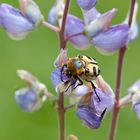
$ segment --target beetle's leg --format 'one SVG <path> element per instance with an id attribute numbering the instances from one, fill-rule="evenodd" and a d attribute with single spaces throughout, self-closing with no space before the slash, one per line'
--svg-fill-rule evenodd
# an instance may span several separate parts
<path id="1" fill-rule="evenodd" d="M 60 74 L 61 78 L 61 81 L 64 82 L 65 82 L 63 79 L 62 75 L 63 75 L 64 68 L 68 66 L 65 64 L 64 64 L 61 69 L 61 76 Z"/>
<path id="2" fill-rule="evenodd" d="M 93 88 L 94 92 L 96 95 L 100 103 L 100 101 L 101 101 L 99 96 L 98 95 L 96 91 L 96 88 L 93 82 L 91 81 L 87 81 L 90 82 Z"/>
<path id="3" fill-rule="evenodd" d="M 108 108 L 105 108 L 101 115 L 102 120 L 104 116 L 107 109 Z"/>
<path id="4" fill-rule="evenodd" d="M 77 84 L 74 88 L 75 89 L 79 86 L 83 85 L 83 81 L 77 76 L 76 77 L 77 81 L 81 82 Z"/>
<path id="5" fill-rule="evenodd" d="M 74 82 L 69 85 L 65 91 L 66 93 L 70 87 L 74 85 L 77 81 L 77 78 Z"/>

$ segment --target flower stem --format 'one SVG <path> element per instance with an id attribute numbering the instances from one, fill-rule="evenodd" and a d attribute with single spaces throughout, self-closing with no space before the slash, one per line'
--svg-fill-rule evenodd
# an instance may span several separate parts
<path id="1" fill-rule="evenodd" d="M 63 17 L 62 22 L 61 29 L 59 34 L 60 40 L 60 49 L 63 48 L 63 50 L 66 46 L 66 42 L 67 43 L 65 40 L 65 28 L 67 16 L 68 10 L 69 10 L 70 0 L 66 0 L 66 4 L 65 5 Z"/>
<path id="2" fill-rule="evenodd" d="M 127 45 L 124 46 L 124 47 L 119 50 L 118 59 L 117 73 L 116 80 L 116 92 L 115 90 L 116 96 L 115 95 L 116 102 L 114 106 L 112 117 L 111 125 L 110 127 L 109 140 L 113 140 L 115 139 L 115 135 L 117 123 L 119 113 L 120 109 L 119 100 L 120 102 L 120 93 L 121 85 L 122 69 L 124 57 L 127 47 Z M 137 0 L 131 0 L 130 8 L 129 17 L 128 23 L 131 28 L 131 26 L 133 17 L 134 9 L 136 1 Z"/>
<path id="3" fill-rule="evenodd" d="M 113 110 L 112 119 L 111 125 L 110 129 L 109 140 L 114 140 L 115 136 L 116 127 L 118 118 L 118 114 L 120 109 L 119 104 L 120 91 L 121 85 L 122 68 L 123 64 L 123 60 L 126 48 L 127 47 L 123 47 L 123 48 L 119 50 L 118 63 L 117 75 L 116 86 L 116 97 L 115 95 L 116 102 Z"/>
<path id="4" fill-rule="evenodd" d="M 65 140 L 65 113 L 64 98 L 64 93 L 59 93 L 59 96 L 57 102 L 58 118 L 59 118 L 58 120 L 59 122 L 60 140 Z M 60 50 L 65 48 L 66 47 L 66 43 L 67 43 L 65 40 L 65 30 L 66 20 L 68 12 L 68 11 L 70 4 L 70 0 L 66 0 L 64 11 L 63 16 L 61 28 L 59 33 L 60 45 Z"/>
<path id="5" fill-rule="evenodd" d="M 42 24 L 44 26 L 48 28 L 49 28 L 55 32 L 59 32 L 60 31 L 59 27 L 57 27 L 45 21 L 43 21 Z"/>
<path id="6" fill-rule="evenodd" d="M 65 140 L 65 114 L 64 99 L 64 93 L 59 93 L 59 98 L 57 102 L 58 109 L 57 107 L 58 112 L 58 116 L 59 120 L 58 118 L 59 124 L 60 136 L 60 140 Z"/>

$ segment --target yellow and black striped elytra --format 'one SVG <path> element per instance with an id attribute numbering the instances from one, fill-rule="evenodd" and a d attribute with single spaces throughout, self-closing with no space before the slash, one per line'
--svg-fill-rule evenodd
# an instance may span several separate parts
<path id="1" fill-rule="evenodd" d="M 73 85 L 78 81 L 79 81 L 79 83 L 75 88 L 80 85 L 83 85 L 83 80 L 91 83 L 92 86 L 100 102 L 100 99 L 96 92 L 95 87 L 92 81 L 93 79 L 94 81 L 99 74 L 100 76 L 100 70 L 98 65 L 95 59 L 91 57 L 83 55 L 78 55 L 78 56 L 70 58 L 68 60 L 66 64 L 64 64 L 61 70 L 61 79 L 64 83 L 65 82 L 62 77 L 63 74 L 65 74 L 71 79 L 73 79 L 74 83 L 70 84 Z"/>

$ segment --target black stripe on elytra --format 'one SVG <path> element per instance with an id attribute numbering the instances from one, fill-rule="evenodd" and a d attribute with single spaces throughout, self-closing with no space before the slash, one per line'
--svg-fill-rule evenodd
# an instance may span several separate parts
<path id="1" fill-rule="evenodd" d="M 93 67 L 93 72 L 95 76 L 97 75 L 96 68 L 97 67 Z"/>

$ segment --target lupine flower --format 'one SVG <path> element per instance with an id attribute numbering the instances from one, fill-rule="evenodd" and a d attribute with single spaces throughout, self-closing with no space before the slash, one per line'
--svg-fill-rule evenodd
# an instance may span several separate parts
<path id="1" fill-rule="evenodd" d="M 58 67 L 60 68 L 56 68 L 51 74 L 51 81 L 53 85 L 56 90 L 57 94 L 58 93 L 64 92 L 67 96 L 68 95 L 73 91 L 73 87 L 75 87 L 75 85 L 71 86 L 71 84 L 74 82 L 72 80 L 68 78 L 65 74 L 62 74 L 61 69 L 62 71 L 62 67 Z M 61 73 L 62 75 L 62 79 L 61 78 Z M 62 80 L 63 79 L 63 82 Z"/>
<path id="2" fill-rule="evenodd" d="M 84 26 L 85 28 L 84 22 L 80 19 L 74 16 L 70 15 L 67 16 L 66 27 L 66 36 L 68 37 L 74 34 L 80 33 L 84 32 Z M 90 43 L 88 37 L 86 35 L 82 34 L 80 35 L 79 35 L 70 39 L 70 40 L 74 45 L 77 49 L 85 49 L 89 47 L 90 47 Z"/>
<path id="3" fill-rule="evenodd" d="M 1 4 L 0 7 L 0 17 L 1 27 L 5 29 L 9 36 L 14 39 L 23 39 L 29 32 L 33 30 L 33 24 L 26 19 L 25 16 L 23 16 L 19 10 L 7 4 Z"/>
<path id="4" fill-rule="evenodd" d="M 56 3 L 51 9 L 48 14 L 48 22 L 51 24 L 55 25 L 59 25 L 60 23 L 61 18 L 63 17 L 64 7 L 65 5 L 64 0 L 57 0 Z"/>
<path id="5" fill-rule="evenodd" d="M 87 48 L 91 46 L 91 45 L 95 45 L 95 46 L 100 52 L 105 53 L 111 53 L 127 44 L 131 39 L 131 37 L 132 35 L 128 24 L 124 23 L 116 25 L 110 26 L 112 20 L 115 15 L 117 10 L 114 8 L 104 14 L 99 13 L 95 8 L 94 6 L 89 10 L 84 10 L 81 6 L 84 17 L 84 21 L 74 16 L 70 15 L 68 15 L 66 25 L 66 37 L 70 38 L 69 37 L 75 34 L 78 34 L 74 37 L 71 37 L 70 40 L 74 45 L 77 48 L 82 50 Z M 81 1 L 81 2 L 85 3 L 89 3 L 86 1 Z"/>
<path id="6" fill-rule="evenodd" d="M 134 83 L 128 90 L 128 93 L 131 94 L 131 98 L 132 106 L 133 111 L 137 114 L 138 118 L 140 119 L 140 79 Z"/>
<path id="7" fill-rule="evenodd" d="M 89 10 L 95 6 L 97 1 L 98 0 L 77 0 L 77 4 L 83 9 L 85 10 Z"/>
<path id="8" fill-rule="evenodd" d="M 25 88 L 20 89 L 15 92 L 15 99 L 17 103 L 20 107 L 22 109 L 25 111 L 30 112 L 38 111 L 42 106 L 44 102 L 47 98 L 48 97 L 52 96 L 48 91 L 45 85 L 39 82 L 36 77 L 35 77 L 31 74 L 28 72 L 24 70 L 18 70 L 18 74 L 21 79 L 26 81 L 27 82 L 29 86 Z"/>
<path id="9" fill-rule="evenodd" d="M 12 39 L 19 40 L 25 38 L 25 36 L 35 28 L 42 19 L 42 16 L 39 10 L 39 9 L 35 3 L 31 0 L 20 0 L 20 6 L 21 10 L 19 10 L 15 8 L 8 4 L 1 4 L 0 7 L 0 25 L 8 34 Z M 21 4 L 22 2 L 22 6 Z"/>
<path id="10" fill-rule="evenodd" d="M 138 36 L 139 32 L 139 29 L 138 24 L 136 20 L 138 12 L 138 3 L 136 2 L 135 4 L 133 16 L 131 27 L 130 31 L 131 30 L 130 34 L 131 33 L 130 39 L 131 41 L 135 40 Z M 125 22 L 129 22 L 128 21 L 129 13 L 125 21 Z"/>
<path id="11" fill-rule="evenodd" d="M 77 114 L 79 118 L 83 120 L 85 125 L 89 127 L 94 129 L 100 127 L 101 122 L 106 112 L 111 111 L 111 110 L 113 107 L 115 102 L 114 97 L 114 93 L 110 87 L 103 79 L 101 76 L 98 76 L 96 82 L 97 86 L 96 86 L 95 90 L 91 89 L 91 87 L 89 87 L 89 90 L 86 95 L 84 92 L 84 94 L 81 98 L 78 105 Z M 99 100 L 100 97 L 100 102 Z M 96 94 L 95 92 L 96 90 Z M 86 90 L 87 92 L 87 89 Z"/>

